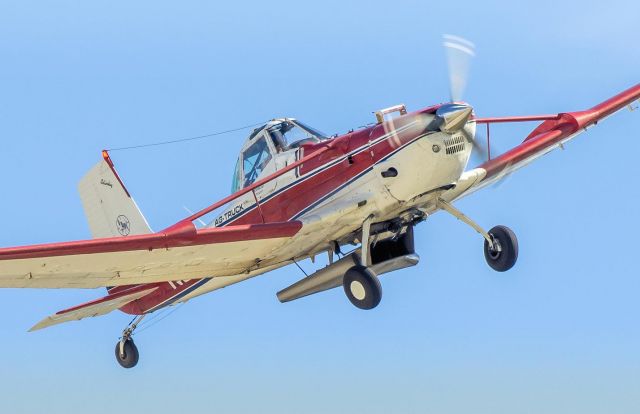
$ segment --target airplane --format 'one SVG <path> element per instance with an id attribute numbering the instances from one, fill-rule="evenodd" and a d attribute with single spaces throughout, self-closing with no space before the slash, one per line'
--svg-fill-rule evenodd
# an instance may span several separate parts
<path id="1" fill-rule="evenodd" d="M 30 328 L 36 330 L 65 322 L 102 315 L 118 310 L 135 316 L 115 345 L 115 358 L 123 368 L 133 368 L 139 361 L 139 351 L 133 340 L 134 331 L 148 314 L 299 261 L 327 253 L 328 265 L 278 292 L 276 297 L 283 303 L 341 286 L 351 304 L 363 310 L 374 309 L 383 298 L 379 275 L 416 265 L 420 260 L 414 245 L 414 227 L 438 211 L 449 213 L 482 235 L 485 260 L 494 271 L 506 272 L 517 263 L 518 243 L 515 233 L 502 224 L 487 230 L 454 206 L 454 202 L 494 183 L 571 140 L 589 128 L 640 99 L 640 83 L 586 110 L 544 115 L 478 118 L 470 105 L 459 98 L 465 78 L 455 71 L 450 72 L 451 101 L 409 112 L 403 104 L 375 111 L 375 124 L 340 135 L 328 136 L 293 118 L 276 118 L 252 130 L 241 148 L 232 179 L 232 194 L 160 231 L 153 232 L 115 168 L 109 152 L 81 179 L 78 188 L 93 239 L 15 247 L 0 248 L 0 288 L 107 288 L 105 297 L 57 312 Z M 480 126 L 508 122 L 540 122 L 519 145 L 493 158 L 482 145 L 475 130 Z M 452 51 L 472 55 L 469 42 L 451 36 L 446 40 Z M 486 158 L 475 168 L 467 168 L 474 150 Z"/>

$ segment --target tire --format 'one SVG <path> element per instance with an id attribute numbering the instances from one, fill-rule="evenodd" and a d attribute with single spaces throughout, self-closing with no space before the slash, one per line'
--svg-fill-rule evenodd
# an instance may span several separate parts
<path id="1" fill-rule="evenodd" d="M 132 368 L 136 366 L 138 362 L 139 358 L 139 353 L 137 348 L 132 339 L 127 339 L 124 344 L 124 355 L 120 355 L 120 342 L 116 343 L 115 351 L 115 355 L 118 362 L 122 367 L 127 368 Z"/>
<path id="2" fill-rule="evenodd" d="M 361 309 L 366 310 L 373 309 L 380 303 L 382 296 L 382 291 L 380 283 L 378 279 L 372 271 L 366 267 L 358 265 L 348 269 L 343 278 L 343 287 L 347 297 L 353 305 Z"/>
<path id="3" fill-rule="evenodd" d="M 495 242 L 500 246 L 501 250 L 499 251 L 495 251 L 490 249 L 488 241 L 485 240 L 484 245 L 484 250 L 485 258 L 489 266 L 496 271 L 500 272 L 504 272 L 512 268 L 516 263 L 518 256 L 518 242 L 516 236 L 512 230 L 505 226 L 500 225 L 492 228 L 489 232 Z"/>

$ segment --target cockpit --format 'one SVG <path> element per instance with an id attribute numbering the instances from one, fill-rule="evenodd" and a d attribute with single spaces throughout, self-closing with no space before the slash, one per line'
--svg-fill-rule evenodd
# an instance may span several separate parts
<path id="1" fill-rule="evenodd" d="M 302 145 L 317 143 L 327 139 L 326 135 L 292 118 L 282 118 L 273 120 L 264 125 L 253 130 L 243 145 L 235 167 L 232 185 L 232 193 L 251 184 L 260 178 L 270 174 L 289 163 L 289 158 L 295 159 L 295 151 L 290 151 L 298 148 Z"/>

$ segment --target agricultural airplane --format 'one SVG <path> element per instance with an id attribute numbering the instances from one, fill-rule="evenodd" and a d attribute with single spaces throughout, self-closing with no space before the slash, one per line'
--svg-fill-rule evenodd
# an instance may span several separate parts
<path id="1" fill-rule="evenodd" d="M 476 117 L 471 106 L 459 99 L 461 77 L 452 72 L 452 101 L 408 113 L 403 104 L 376 112 L 377 124 L 331 138 L 292 118 L 275 119 L 252 131 L 242 147 L 233 176 L 233 194 L 163 230 L 153 232 L 118 175 L 108 152 L 103 151 L 103 159 L 80 181 L 79 191 L 93 239 L 0 249 L 0 288 L 107 288 L 107 296 L 51 315 L 30 329 L 35 330 L 68 321 L 106 314 L 116 309 L 139 316 L 126 327 L 114 350 L 118 363 L 128 369 L 138 364 L 139 352 L 131 336 L 142 319 L 150 313 L 304 259 L 327 253 L 330 264 L 277 293 L 278 300 L 285 302 L 340 286 L 353 305 L 364 310 L 377 307 L 383 295 L 378 275 L 418 264 L 419 257 L 414 250 L 413 227 L 440 210 L 451 214 L 483 235 L 486 263 L 499 273 L 513 268 L 518 256 L 518 242 L 513 232 L 503 225 L 486 230 L 457 209 L 452 203 L 496 181 L 571 140 L 591 126 L 640 99 L 640 83 L 587 110 L 546 115 L 491 118 Z M 487 160 L 475 168 L 466 169 L 473 149 L 481 148 L 476 136 L 476 126 L 494 123 L 541 121 L 519 146 Z M 470 44 L 450 36 L 446 45 L 455 53 L 470 53 Z M 210 225 L 199 225 L 204 217 L 211 217 Z M 352 251 L 343 253 L 344 246 L 354 246 Z"/>

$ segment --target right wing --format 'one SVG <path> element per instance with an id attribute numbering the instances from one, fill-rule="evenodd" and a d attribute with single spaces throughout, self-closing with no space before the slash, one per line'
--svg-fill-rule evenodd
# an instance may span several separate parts
<path id="1" fill-rule="evenodd" d="M 522 143 L 501 155 L 491 159 L 472 170 L 465 172 L 455 187 L 443 194 L 444 198 L 450 201 L 460 198 L 501 179 L 512 172 L 525 166 L 531 162 L 557 148 L 616 112 L 630 105 L 640 98 L 640 83 L 623 92 L 585 111 L 570 112 L 553 115 L 494 118 L 476 118 L 476 123 L 501 123 L 544 120 L 527 136 Z"/>
<path id="2" fill-rule="evenodd" d="M 233 275 L 261 267 L 264 260 L 271 264 L 275 261 L 288 259 L 278 256 L 278 252 L 302 228 L 302 223 L 298 221 L 198 229 L 189 221 L 183 221 L 163 231 L 151 234 L 6 248 L 0 249 L 0 288 L 90 288 L 127 285 Z"/>

